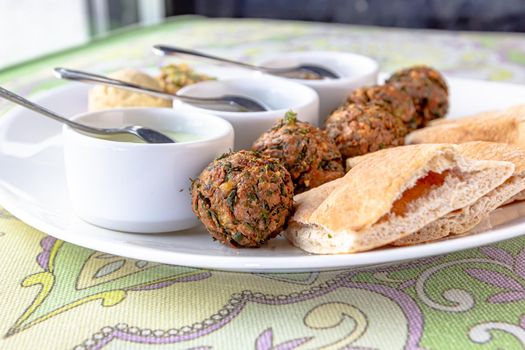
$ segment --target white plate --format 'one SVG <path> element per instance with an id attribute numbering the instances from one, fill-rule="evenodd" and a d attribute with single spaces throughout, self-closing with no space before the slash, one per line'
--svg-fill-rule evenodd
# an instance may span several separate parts
<path id="1" fill-rule="evenodd" d="M 65 184 L 60 133 L 61 125 L 23 109 L 15 108 L 0 119 L 0 205 L 28 224 L 54 237 L 82 246 L 117 255 L 163 263 L 215 269 L 258 272 L 292 272 L 336 269 L 397 262 L 404 260 L 430 256 L 475 247 L 525 234 L 525 204 L 517 204 L 498 210 L 492 218 L 494 227 L 475 235 L 457 238 L 445 241 L 411 247 L 389 248 L 356 254 L 328 256 L 309 255 L 293 247 L 282 237 L 272 240 L 261 249 L 231 249 L 213 241 L 203 228 L 167 234 L 134 234 L 111 231 L 93 226 L 75 217 L 71 211 Z M 524 102 L 525 86 L 456 79 L 449 79 L 452 94 L 450 118 L 484 110 L 504 107 Z M 34 100 L 64 115 L 73 115 L 87 110 L 86 86 L 81 84 L 71 84 L 36 96 Z"/>

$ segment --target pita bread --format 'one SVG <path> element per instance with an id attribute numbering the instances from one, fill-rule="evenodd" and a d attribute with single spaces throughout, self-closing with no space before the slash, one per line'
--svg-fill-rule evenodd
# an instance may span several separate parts
<path id="1" fill-rule="evenodd" d="M 485 112 L 470 116 L 458 119 L 444 119 L 433 123 L 429 126 L 415 131 L 408 135 L 406 139 L 406 144 L 435 143 L 462 143 L 472 141 L 483 141 L 504 143 L 517 145 L 525 147 L 525 104 L 516 106 L 503 110 Z"/>
<path id="2" fill-rule="evenodd" d="M 525 191 L 524 191 L 517 193 L 514 197 L 510 198 L 507 202 L 503 203 L 506 204 L 504 205 L 512 203 L 516 201 L 521 201 L 525 200 Z"/>
<path id="3" fill-rule="evenodd" d="M 448 213 L 471 204 L 509 178 L 515 169 L 511 162 L 470 160 L 461 156 L 454 145 L 425 144 L 399 147 L 383 150 L 367 155 L 342 178 L 328 183 L 296 196 L 296 211 L 284 235 L 296 246 L 309 252 L 321 254 L 349 253 L 368 250 L 388 244 L 419 230 L 431 222 Z"/>
<path id="4" fill-rule="evenodd" d="M 508 178 L 505 182 L 480 198 L 476 202 L 471 205 L 450 213 L 439 219 L 429 224 L 419 231 L 394 242 L 392 244 L 398 246 L 403 245 L 411 245 L 435 240 L 452 235 L 462 235 L 473 228 L 483 220 L 490 212 L 503 205 L 519 199 L 525 197 L 525 150 L 515 146 L 500 143 L 480 142 L 469 142 L 457 146 L 458 151 L 464 156 L 472 159 L 493 160 L 500 160 L 512 162 L 515 166 L 515 170 L 512 176 Z"/>

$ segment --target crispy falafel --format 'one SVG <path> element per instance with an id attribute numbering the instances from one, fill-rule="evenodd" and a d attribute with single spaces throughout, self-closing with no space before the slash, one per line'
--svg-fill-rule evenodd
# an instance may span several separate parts
<path id="1" fill-rule="evenodd" d="M 407 131 L 411 131 L 417 128 L 415 109 L 414 103 L 409 95 L 400 89 L 392 85 L 375 85 L 373 86 L 368 86 L 356 89 L 347 97 L 347 103 L 363 104 L 377 104 L 390 111 L 393 115 L 401 120 L 407 127 Z"/>
<path id="2" fill-rule="evenodd" d="M 426 126 L 432 120 L 444 117 L 448 111 L 449 102 L 448 101 L 448 88 L 445 79 L 438 71 L 426 66 L 415 66 L 394 73 L 385 83 L 392 85 L 410 95 L 415 106 L 416 112 L 416 120 L 418 128 Z"/>
<path id="3" fill-rule="evenodd" d="M 296 113 L 290 111 L 269 130 L 260 136 L 254 143 L 252 149 L 274 158 L 278 158 L 289 172 L 294 183 L 296 194 L 318 186 L 324 183 L 343 176 L 344 172 L 341 154 L 331 139 L 320 129 L 308 123 L 299 121 Z"/>
<path id="4" fill-rule="evenodd" d="M 405 125 L 387 109 L 377 104 L 347 104 L 340 107 L 329 116 L 325 122 L 325 129 L 327 134 L 335 143 L 344 159 L 376 151 L 385 148 L 397 146 L 404 144 L 404 137 L 407 133 L 407 129 Z"/>
<path id="5" fill-rule="evenodd" d="M 258 247 L 267 240 L 274 237 L 282 231 L 293 211 L 293 185 L 289 172 L 276 160 L 252 151 L 243 151 L 226 154 L 216 159 L 206 167 L 197 179 L 192 182 L 191 190 L 192 200 L 192 209 L 211 235 L 216 239 L 229 246 L 236 247 Z"/>

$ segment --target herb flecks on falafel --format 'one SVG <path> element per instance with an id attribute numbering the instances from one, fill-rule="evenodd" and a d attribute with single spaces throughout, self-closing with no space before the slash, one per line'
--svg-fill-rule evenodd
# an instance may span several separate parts
<path id="1" fill-rule="evenodd" d="M 422 127 L 426 126 L 432 120 L 444 117 L 447 113 L 449 104 L 448 99 L 448 88 L 444 77 L 437 71 L 427 66 L 415 66 L 394 73 L 386 82 L 386 83 L 399 89 L 410 95 L 415 106 L 417 126 Z"/>
<path id="2" fill-rule="evenodd" d="M 336 146 L 322 130 L 308 123 L 298 120 L 296 112 L 288 111 L 283 118 L 279 121 L 269 130 L 260 136 L 254 143 L 252 149 L 268 156 L 279 160 L 290 173 L 295 186 L 295 193 L 299 193 L 318 186 L 324 183 L 343 176 L 344 172 L 341 155 Z"/>
<path id="3" fill-rule="evenodd" d="M 192 208 L 194 212 L 214 238 L 229 246 L 238 247 L 258 247 L 269 239 L 274 237 L 282 231 L 293 211 L 293 184 L 289 173 L 278 161 L 252 151 L 242 151 L 226 154 L 218 158 L 207 166 L 191 186 Z"/>
<path id="4" fill-rule="evenodd" d="M 406 126 L 386 108 L 376 104 L 347 104 L 342 106 L 332 113 L 327 119 L 325 123 L 325 130 L 328 136 L 334 141 L 343 157 L 343 159 L 365 154 L 385 148 L 397 146 L 404 144 L 404 137 L 407 133 Z"/>
<path id="5" fill-rule="evenodd" d="M 376 104 L 390 111 L 393 115 L 401 120 L 407 126 L 407 132 L 417 129 L 416 110 L 413 102 L 410 96 L 400 89 L 392 85 L 375 85 L 355 89 L 347 98 L 347 103 L 364 105 L 369 104 Z"/>

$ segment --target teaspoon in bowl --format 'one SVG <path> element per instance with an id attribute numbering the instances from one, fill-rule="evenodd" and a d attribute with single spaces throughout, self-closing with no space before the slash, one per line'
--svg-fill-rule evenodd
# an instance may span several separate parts
<path id="1" fill-rule="evenodd" d="M 173 55 L 180 54 L 198 57 L 238 66 L 245 68 L 267 73 L 274 75 L 290 78 L 301 79 L 307 79 L 307 75 L 317 80 L 326 78 L 331 79 L 336 79 L 340 77 L 337 74 L 330 70 L 319 65 L 307 64 L 301 64 L 297 66 L 291 67 L 275 68 L 277 67 L 268 67 L 253 65 L 207 54 L 198 51 L 176 47 L 163 45 L 153 45 L 153 52 L 158 55 Z"/>
<path id="2" fill-rule="evenodd" d="M 70 120 L 55 113 L 42 106 L 36 104 L 4 88 L 0 87 L 0 96 L 8 100 L 54 120 L 66 124 L 76 130 L 91 134 L 109 136 L 109 135 L 124 134 L 130 134 L 148 143 L 175 143 L 176 141 L 165 135 L 155 130 L 140 126 L 133 125 L 120 128 L 98 128 L 86 125 Z"/>
<path id="3" fill-rule="evenodd" d="M 129 90 L 136 92 L 144 93 L 158 97 L 172 99 L 177 99 L 192 105 L 208 109 L 215 109 L 239 112 L 259 112 L 270 110 L 266 106 L 250 98 L 236 95 L 225 95 L 217 97 L 212 97 L 206 98 L 185 96 L 173 94 L 158 90 L 149 88 L 123 81 L 96 74 L 59 67 L 54 69 L 55 74 L 58 78 L 94 84 L 101 84 Z"/>

